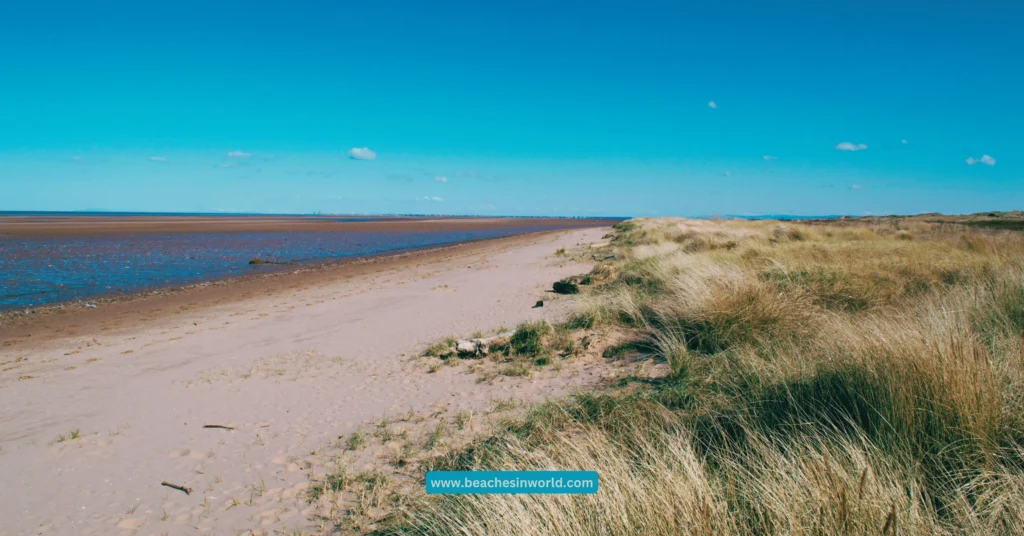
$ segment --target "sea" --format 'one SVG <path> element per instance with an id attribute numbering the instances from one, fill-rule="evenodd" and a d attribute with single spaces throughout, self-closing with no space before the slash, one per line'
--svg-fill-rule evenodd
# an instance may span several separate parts
<path id="1" fill-rule="evenodd" d="M 25 309 L 63 302 L 86 301 L 104 296 L 153 290 L 264 272 L 291 269 L 304 265 L 381 255 L 484 239 L 577 226 L 566 221 L 567 225 L 527 226 L 492 229 L 410 232 L 227 232 L 151 234 L 147 233 L 52 236 L 26 236 L 0 235 L 0 310 Z M 282 264 L 249 264 L 256 257 Z M 354 217 L 343 221 L 361 221 Z"/>

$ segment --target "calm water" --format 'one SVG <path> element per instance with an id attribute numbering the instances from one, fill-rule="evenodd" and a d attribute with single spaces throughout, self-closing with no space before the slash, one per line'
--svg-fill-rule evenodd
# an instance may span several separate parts
<path id="1" fill-rule="evenodd" d="M 36 306 L 65 301 L 86 299 L 98 296 L 182 285 L 227 277 L 289 268 L 277 265 L 249 266 L 248 261 L 254 257 L 284 262 L 309 263 L 379 254 L 417 248 L 559 228 L 559 226 L 544 227 L 428 232 L 386 233 L 349 232 L 148 234 L 46 237 L 24 237 L 0 236 L 0 310 Z"/>

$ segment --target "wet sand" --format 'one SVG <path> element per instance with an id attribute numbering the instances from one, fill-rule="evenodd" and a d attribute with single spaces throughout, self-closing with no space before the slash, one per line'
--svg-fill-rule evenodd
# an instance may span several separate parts
<path id="1" fill-rule="evenodd" d="M 309 530 L 308 478 L 327 463 L 314 455 L 321 447 L 389 415 L 487 409 L 495 399 L 535 400 L 558 396 L 598 381 L 599 372 L 582 363 L 572 372 L 479 383 L 474 375 L 450 366 L 431 375 L 415 356 L 427 345 L 449 335 L 464 336 L 529 320 L 564 316 L 572 300 L 547 293 L 552 282 L 592 267 L 554 254 L 556 250 L 600 241 L 608 228 L 592 228 L 509 237 L 383 259 L 264 276 L 99 304 L 98 308 L 55 310 L 34 318 L 14 318 L 0 339 L 12 343 L 0 348 L 0 471 L 6 484 L 0 488 L 0 534 L 160 534 L 164 533 L 255 534 Z M 193 488 L 189 495 L 161 486 L 162 480 Z M 202 428 L 207 424 L 227 425 L 234 430 Z M 544 308 L 532 308 L 538 298 L 546 301 Z"/>

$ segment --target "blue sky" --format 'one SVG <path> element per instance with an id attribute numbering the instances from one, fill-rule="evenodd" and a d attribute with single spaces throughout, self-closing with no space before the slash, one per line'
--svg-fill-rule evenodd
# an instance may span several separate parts
<path id="1" fill-rule="evenodd" d="M 573 2 L 152 2 L 9 2 L 0 8 L 0 210 L 83 210 L 586 215 L 843 214 L 982 211 L 1024 209 L 1024 58 L 1024 6 L 1019 2 L 830 1 L 822 2 Z M 372 150 L 374 160 L 350 158 L 351 148 Z"/>

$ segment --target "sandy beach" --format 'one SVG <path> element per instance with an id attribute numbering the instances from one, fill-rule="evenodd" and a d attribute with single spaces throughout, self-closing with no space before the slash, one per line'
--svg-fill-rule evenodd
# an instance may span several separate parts
<path id="1" fill-rule="evenodd" d="M 320 447 L 379 418 L 446 408 L 483 410 L 495 399 L 535 400 L 559 396 L 598 380 L 595 371 L 478 383 L 473 375 L 449 367 L 430 374 L 417 357 L 425 346 L 446 336 L 492 331 L 527 320 L 562 316 L 572 300 L 545 292 L 555 280 L 591 269 L 554 252 L 599 241 L 608 228 L 588 228 L 509 237 L 365 262 L 223 283 L 102 303 L 95 309 L 72 308 L 7 321 L 0 330 L 0 394 L 0 462 L 6 485 L 0 489 L 0 534 L 241 534 L 308 529 L 309 506 L 305 491 Z M 164 481 L 192 489 L 190 495 L 161 485 Z M 543 308 L 532 308 L 538 298 L 547 301 Z"/>
<path id="2" fill-rule="evenodd" d="M 0 14 L 0 150 L 0 536 L 1024 536 L 1024 166 L 1021 103 L 1024 2 L 661 2 L 650 5 L 549 2 L 538 9 L 511 2 L 113 2 L 9 2 Z"/>

